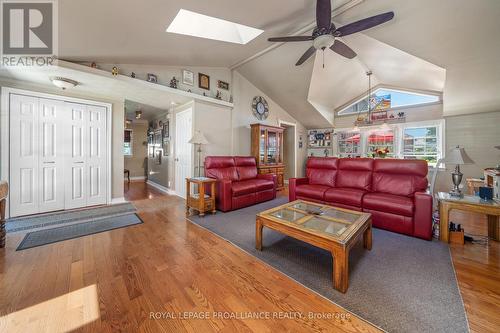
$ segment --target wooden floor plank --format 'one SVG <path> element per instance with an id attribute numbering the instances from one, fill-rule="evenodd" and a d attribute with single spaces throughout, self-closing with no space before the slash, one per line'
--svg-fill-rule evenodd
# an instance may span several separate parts
<path id="1" fill-rule="evenodd" d="M 6 248 L 0 250 L 0 332 L 61 332 L 66 331 L 101 332 L 245 332 L 302 331 L 333 332 L 379 332 L 375 327 L 295 282 L 283 274 L 206 230 L 185 220 L 183 200 L 178 197 L 165 195 L 141 182 L 126 184 L 126 198 L 133 201 L 144 224 L 65 241 L 19 252 L 14 251 L 24 234 L 8 234 Z M 500 249 L 498 241 L 485 245 L 452 246 L 451 251 L 471 330 L 475 332 L 496 332 L 500 326 L 500 283 Z M 276 313 L 303 313 L 315 312 L 341 314 L 337 318 L 330 320 L 305 318 L 301 317 L 263 320 L 234 318 L 230 319 L 214 318 L 213 313 L 244 313 L 258 311 Z M 486 218 L 476 215 L 452 213 L 451 219 L 462 224 L 467 233 L 486 234 Z M 182 317 L 178 315 L 190 311 L 212 313 L 210 320 Z"/>

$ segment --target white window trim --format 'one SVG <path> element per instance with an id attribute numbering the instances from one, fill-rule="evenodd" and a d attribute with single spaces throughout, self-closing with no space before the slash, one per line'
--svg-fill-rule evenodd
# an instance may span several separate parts
<path id="1" fill-rule="evenodd" d="M 437 126 L 437 145 L 438 147 L 437 160 L 443 158 L 445 147 L 445 119 L 438 119 L 436 120 L 421 121 L 393 124 L 389 124 L 389 126 L 394 132 L 394 138 L 395 142 L 394 147 L 395 151 L 394 154 L 394 158 L 403 158 L 403 133 L 406 128 L 412 128 Z M 371 132 L 380 130 L 380 126 L 367 126 L 365 127 L 360 127 L 360 131 L 361 135 L 360 139 L 361 157 L 368 157 L 368 149 L 367 138 Z M 353 131 L 353 128 L 336 128 L 333 133 Z M 337 140 L 335 146 L 337 151 L 335 155 L 340 156 L 338 149 L 338 143 Z M 430 166 L 428 167 L 432 168 L 434 167 Z"/>

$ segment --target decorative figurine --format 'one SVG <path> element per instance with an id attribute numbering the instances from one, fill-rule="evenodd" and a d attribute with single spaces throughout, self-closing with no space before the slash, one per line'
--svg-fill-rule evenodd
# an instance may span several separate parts
<path id="1" fill-rule="evenodd" d="M 170 85 L 169 83 L 170 88 L 172 88 L 177 89 L 177 85 L 178 81 L 175 77 L 175 75 L 170 81 Z"/>
<path id="2" fill-rule="evenodd" d="M 219 100 L 223 99 L 222 98 L 222 93 L 218 90 L 217 90 L 215 98 Z"/>
<path id="3" fill-rule="evenodd" d="M 98 69 L 96 68 L 98 68 L 96 63 L 94 62 L 92 62 L 90 66 L 92 68 Z"/>
<path id="4" fill-rule="evenodd" d="M 156 75 L 154 74 L 148 73 L 147 76 L 147 81 L 153 83 L 158 83 L 158 79 Z"/>
<path id="5" fill-rule="evenodd" d="M 188 89 L 187 92 L 192 93 L 191 89 Z"/>
<path id="6" fill-rule="evenodd" d="M 233 103 L 233 97 L 234 96 L 230 95 L 229 102 L 232 103 Z"/>
<path id="7" fill-rule="evenodd" d="M 135 72 L 132 72 L 131 74 L 131 78 L 136 78 L 136 76 Z"/>
<path id="8" fill-rule="evenodd" d="M 115 65 L 112 69 L 112 72 L 111 72 L 113 76 L 117 76 L 118 74 L 118 69 Z"/>
<path id="9" fill-rule="evenodd" d="M 206 96 L 206 94 L 207 93 L 203 92 L 203 96 Z"/>

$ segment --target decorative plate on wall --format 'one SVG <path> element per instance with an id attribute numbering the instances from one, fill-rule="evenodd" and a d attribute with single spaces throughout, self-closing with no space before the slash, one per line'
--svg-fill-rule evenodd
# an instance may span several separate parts
<path id="1" fill-rule="evenodd" d="M 269 114 L 269 110 L 267 102 L 264 98 L 260 96 L 256 96 L 255 98 L 254 96 L 252 103 L 252 107 L 253 113 L 258 120 L 266 120 Z"/>

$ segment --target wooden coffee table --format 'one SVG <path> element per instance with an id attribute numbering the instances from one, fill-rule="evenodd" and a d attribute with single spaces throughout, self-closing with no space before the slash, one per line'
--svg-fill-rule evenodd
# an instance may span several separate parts
<path id="1" fill-rule="evenodd" d="M 262 230 L 264 226 L 331 252 L 333 257 L 333 286 L 344 294 L 348 288 L 349 250 L 362 236 L 364 248 L 371 250 L 372 244 L 372 231 L 371 214 L 348 210 L 327 205 L 313 203 L 301 200 L 297 200 L 259 213 L 256 218 L 256 249 L 262 250 Z"/>

